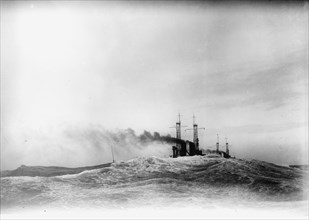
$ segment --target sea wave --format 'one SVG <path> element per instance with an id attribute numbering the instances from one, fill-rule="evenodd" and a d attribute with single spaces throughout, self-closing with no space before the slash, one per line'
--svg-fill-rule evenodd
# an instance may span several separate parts
<path id="1" fill-rule="evenodd" d="M 256 160 L 230 159 L 208 156 L 195 156 L 191 157 L 172 158 L 142 157 L 126 161 L 116 162 L 107 167 L 84 171 L 80 173 L 49 177 L 30 177 L 22 176 L 1 178 L 1 210 L 14 210 L 38 207 L 49 208 L 67 208 L 86 207 L 109 208 L 142 207 L 203 207 L 207 208 L 226 204 L 230 206 L 262 206 L 268 202 L 303 201 L 307 199 L 307 171 L 273 164 Z"/>

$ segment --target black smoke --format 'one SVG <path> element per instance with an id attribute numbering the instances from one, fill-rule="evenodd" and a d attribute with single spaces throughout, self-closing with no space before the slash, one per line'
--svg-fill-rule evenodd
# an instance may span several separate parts
<path id="1" fill-rule="evenodd" d="M 170 144 L 174 144 L 176 143 L 181 144 L 185 144 L 185 141 L 181 139 L 177 139 L 177 138 L 170 136 L 172 135 L 161 136 L 160 133 L 156 132 L 155 131 L 152 135 L 149 131 L 144 130 L 143 134 L 139 135 L 139 140 L 143 143 L 154 142 L 158 142 Z"/>
<path id="2" fill-rule="evenodd" d="M 185 144 L 185 140 L 180 140 L 175 138 L 170 135 L 161 135 L 157 132 L 152 133 L 146 130 L 138 134 L 131 128 L 125 129 L 117 129 L 111 130 L 97 124 L 80 124 L 76 125 L 66 124 L 65 125 L 42 128 L 38 130 L 27 129 L 22 135 L 5 135 L 5 142 L 3 142 L 2 151 L 3 155 L 7 158 L 14 158 L 6 161 L 2 165 L 1 169 L 15 169 L 23 164 L 29 166 L 34 166 L 38 165 L 47 166 L 56 166 L 75 167 L 93 165 L 112 162 L 112 148 L 114 152 L 114 156 L 116 161 L 126 160 L 138 157 L 147 157 L 151 156 L 166 157 L 172 155 L 172 146 L 177 143 L 181 144 Z"/>

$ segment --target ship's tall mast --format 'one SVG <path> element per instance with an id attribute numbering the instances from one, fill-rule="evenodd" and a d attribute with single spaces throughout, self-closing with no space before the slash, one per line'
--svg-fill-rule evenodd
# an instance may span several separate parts
<path id="1" fill-rule="evenodd" d="M 229 156 L 229 145 L 227 139 L 227 137 L 225 137 L 226 141 L 226 152 Z"/>
<path id="2" fill-rule="evenodd" d="M 219 151 L 219 135 L 217 133 L 217 137 L 216 150 L 218 154 Z"/>
<path id="3" fill-rule="evenodd" d="M 205 130 L 205 128 L 198 128 L 198 124 L 197 124 L 195 119 L 196 119 L 195 115 L 193 113 L 193 129 L 186 129 L 185 131 L 189 130 L 193 130 L 193 144 L 194 142 L 196 152 L 200 151 L 199 150 L 199 141 L 198 134 L 198 130 L 201 129 Z"/>

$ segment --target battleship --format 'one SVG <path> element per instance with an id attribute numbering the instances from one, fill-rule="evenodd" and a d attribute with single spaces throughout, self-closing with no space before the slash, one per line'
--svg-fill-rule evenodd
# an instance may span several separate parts
<path id="1" fill-rule="evenodd" d="M 139 141 L 146 143 L 153 142 L 163 142 L 172 145 L 172 155 L 168 157 L 138 157 L 125 161 L 115 160 L 112 147 L 113 162 L 99 165 L 73 168 L 54 166 L 29 166 L 23 165 L 14 170 L 1 172 L 1 207 L 2 215 L 12 216 L 12 213 L 24 213 L 29 210 L 42 218 L 52 217 L 52 213 L 58 213 L 63 211 L 82 210 L 90 218 L 95 212 L 101 216 L 109 210 L 129 210 L 136 209 L 140 210 L 154 209 L 167 212 L 180 213 L 185 210 L 189 213 L 203 213 L 208 216 L 213 213 L 210 217 L 225 218 L 234 210 L 241 212 L 248 210 L 269 211 L 264 215 L 268 216 L 270 212 L 280 217 L 291 217 L 290 213 L 295 211 L 301 216 L 305 215 L 305 210 L 308 203 L 308 189 L 306 185 L 308 178 L 308 169 L 301 166 L 282 166 L 272 163 L 251 159 L 243 159 L 231 157 L 229 153 L 228 143 L 226 143 L 226 151 L 219 150 L 219 142 L 216 143 L 217 150 L 203 150 L 199 149 L 198 133 L 198 125 L 193 123 L 193 141 L 184 140 L 179 137 L 162 136 L 156 132 L 152 134 L 146 131 L 141 135 L 137 137 Z M 180 119 L 176 124 L 176 133 L 180 133 L 181 124 Z M 228 211 L 222 212 L 222 208 L 228 207 Z"/>

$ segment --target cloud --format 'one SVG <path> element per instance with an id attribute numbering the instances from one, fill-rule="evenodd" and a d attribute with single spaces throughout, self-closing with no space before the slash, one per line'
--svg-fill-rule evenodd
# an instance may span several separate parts
<path id="1" fill-rule="evenodd" d="M 291 129 L 300 128 L 302 129 L 307 127 L 308 126 L 308 122 L 301 122 L 303 123 L 297 122 L 289 122 L 291 123 L 271 124 L 252 124 L 240 126 L 221 127 L 220 132 L 220 133 L 225 134 L 258 134 L 262 133 L 267 134 L 269 133 L 286 131 Z M 218 133 L 218 129 L 214 128 L 209 128 L 208 130 L 207 128 L 207 133 L 214 134 Z"/>
<path id="2" fill-rule="evenodd" d="M 257 4 L 252 4 L 177 3 L 103 2 L 62 2 L 4 2 L 2 12 L 1 35 L 3 56 L 1 56 L 3 85 L 1 97 L 4 132 L 15 138 L 7 138 L 4 154 L 18 162 L 52 164 L 65 160 L 67 165 L 100 163 L 111 159 L 109 145 L 104 143 L 116 143 L 117 138 L 100 128 L 78 126 L 68 129 L 65 136 L 55 128 L 50 132 L 35 130 L 59 123 L 75 124 L 84 123 L 97 123 L 109 128 L 125 128 L 161 130 L 172 124 L 178 111 L 186 117 L 194 112 L 198 115 L 200 124 L 210 127 L 234 127 L 246 125 L 263 124 L 267 125 L 299 121 L 306 121 L 308 104 L 308 15 L 308 5 L 293 8 L 284 4 L 273 7 Z M 115 150 L 116 154 L 128 156 L 167 152 L 165 147 L 160 148 L 146 147 L 137 144 L 135 148 L 120 147 L 134 144 L 134 135 L 129 132 Z M 260 127 L 251 129 L 257 131 Z"/>
<path id="3" fill-rule="evenodd" d="M 297 104 L 301 106 L 303 105 L 302 100 L 307 98 L 308 80 L 307 73 L 308 61 L 305 57 L 309 56 L 305 50 L 300 51 L 287 54 L 284 58 L 274 63 L 272 62 L 264 63 L 263 66 L 257 66 L 239 68 L 226 72 L 227 71 L 210 74 L 207 80 L 198 82 L 197 78 L 202 76 L 195 76 L 195 81 L 199 83 L 194 87 L 190 85 L 198 96 L 205 95 L 205 103 L 198 106 L 203 107 L 208 107 L 220 109 L 225 108 L 256 106 L 261 106 L 266 110 L 272 110 L 274 109 Z M 207 102 L 207 98 L 211 96 L 217 99 L 211 99 L 211 102 Z"/>

